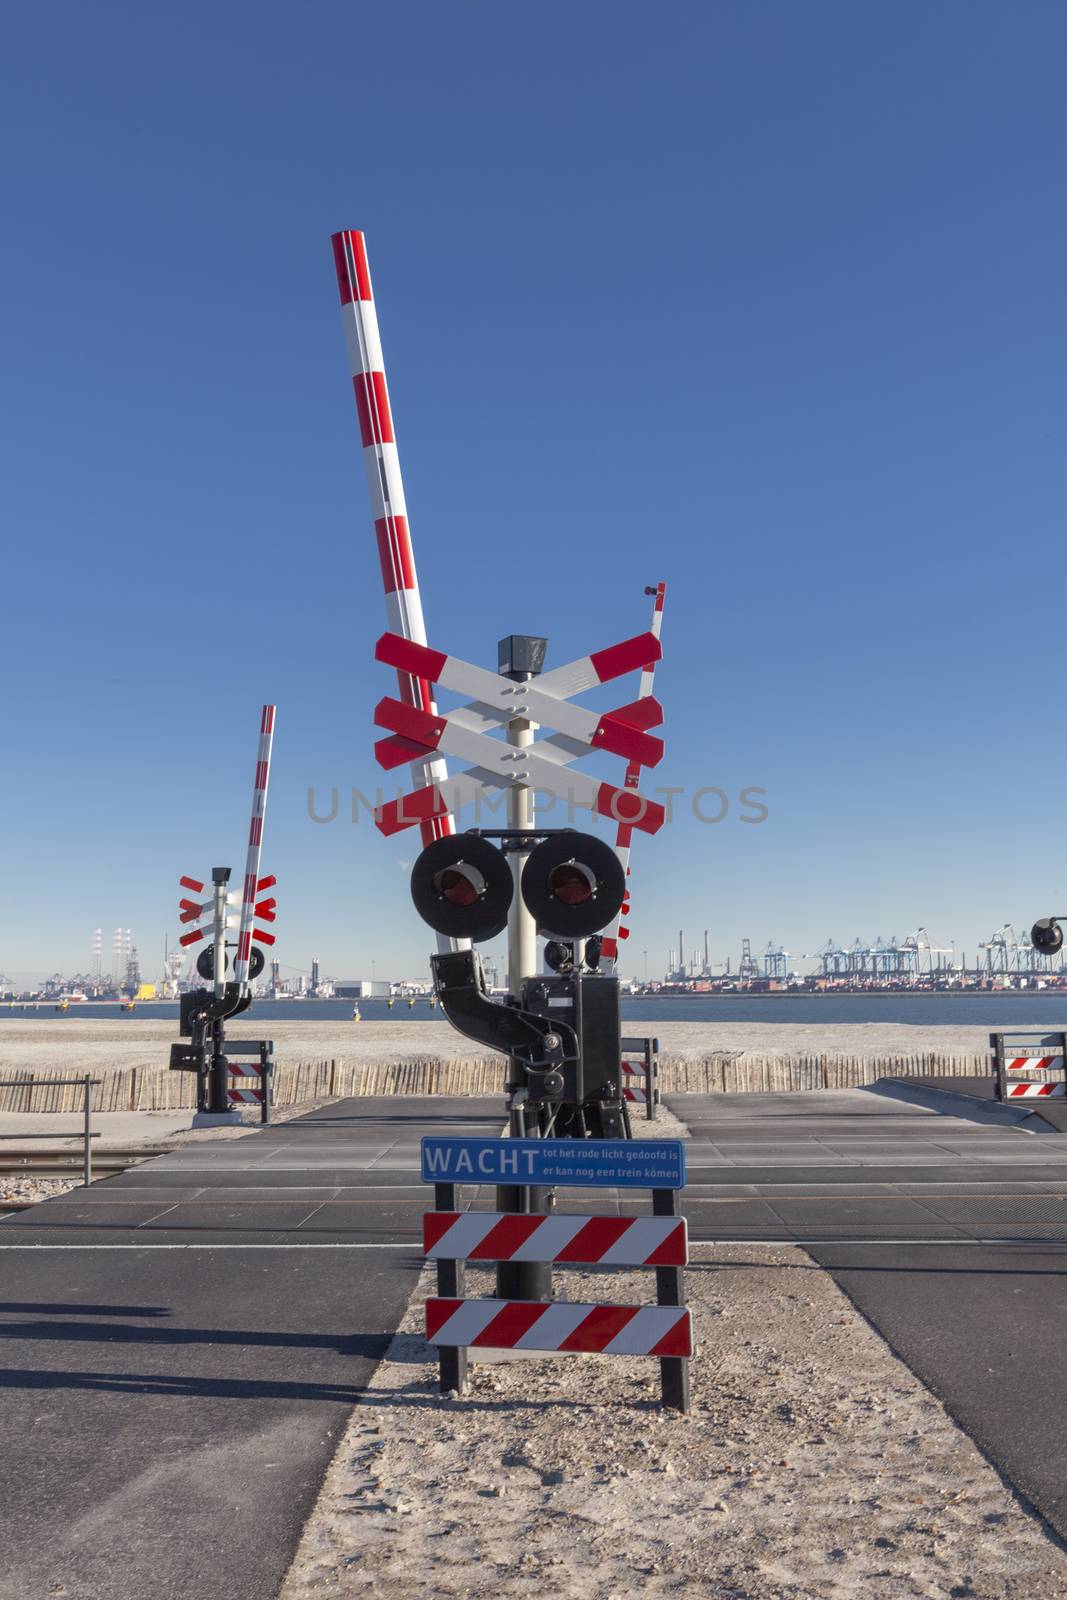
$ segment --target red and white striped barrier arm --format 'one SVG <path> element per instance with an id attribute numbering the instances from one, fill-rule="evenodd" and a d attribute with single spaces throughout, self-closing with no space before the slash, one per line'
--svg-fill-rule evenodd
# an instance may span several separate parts
<path id="1" fill-rule="evenodd" d="M 256 899 L 259 883 L 259 873 L 276 711 L 275 705 L 263 705 L 261 713 L 261 722 L 253 789 L 251 816 L 237 942 L 234 980 L 242 993 L 248 992 L 248 969 L 254 917 L 257 911 Z M 265 902 L 269 920 L 274 920 L 274 902 Z"/>
<path id="2" fill-rule="evenodd" d="M 1057 1082 L 1042 1081 L 1044 1082 L 1025 1082 L 1013 1083 L 1006 1086 L 1008 1098 L 1033 1097 L 1055 1098 L 1064 1097 L 1067 1093 L 1067 1084 L 1061 1081 Z"/>
<path id="3" fill-rule="evenodd" d="M 640 1306 L 471 1299 L 429 1298 L 426 1303 L 426 1341 L 435 1345 L 687 1358 L 692 1355 L 692 1329 L 689 1309 L 665 1306 Z"/>
<path id="4" fill-rule="evenodd" d="M 544 1216 L 533 1214 L 457 1212 L 435 1212 L 423 1214 L 424 1251 L 427 1259 L 544 1262 L 630 1266 L 685 1266 L 688 1260 L 686 1219 L 679 1218 L 615 1218 L 559 1214 Z"/>
<path id="5" fill-rule="evenodd" d="M 1064 1058 L 1060 1056 L 1050 1056 L 1034 1057 L 1016 1057 L 1006 1060 L 1004 1064 L 1006 1072 L 1017 1072 L 1027 1070 L 1039 1071 L 1056 1070 L 1062 1070 L 1064 1066 Z"/>
<path id="6" fill-rule="evenodd" d="M 331 236 L 345 335 L 348 348 L 390 630 L 406 640 L 425 646 L 426 636 L 376 314 L 363 233 L 348 229 Z M 397 673 L 402 700 L 433 713 L 434 701 L 426 679 L 402 670 Z M 452 819 L 445 814 L 424 819 L 421 826 L 423 844 L 455 831 Z M 429 775 L 420 760 L 413 765 L 412 780 L 421 785 L 428 775 L 434 784 L 442 784 L 448 774 L 445 762 L 438 757 L 431 762 Z"/>
<path id="7" fill-rule="evenodd" d="M 653 612 L 650 633 L 656 640 L 657 652 L 642 667 L 637 707 L 646 701 L 656 704 L 653 695 L 656 662 L 661 658 L 660 638 L 666 586 L 664 582 L 659 582 L 654 589 Z M 619 913 L 602 938 L 601 954 L 607 971 L 611 971 L 617 959 L 619 942 L 628 938 L 629 929 L 621 920 L 629 911 L 629 892 L 627 884 L 627 896 Z M 628 880 L 630 871 L 629 864 L 633 825 L 620 820 L 617 831 L 616 852 Z M 626 770 L 624 788 L 636 790 L 640 781 L 641 761 L 631 758 Z"/>

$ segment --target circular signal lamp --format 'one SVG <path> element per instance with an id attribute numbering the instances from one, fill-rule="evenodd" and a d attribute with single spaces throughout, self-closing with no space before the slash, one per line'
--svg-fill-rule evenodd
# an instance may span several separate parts
<path id="1" fill-rule="evenodd" d="M 1031 941 L 1034 948 L 1040 953 L 1049 955 L 1057 953 L 1063 946 L 1063 933 L 1057 918 L 1043 918 L 1034 923 L 1031 932 Z"/>
<path id="2" fill-rule="evenodd" d="M 438 896 L 454 907 L 466 907 L 476 904 L 485 893 L 485 880 L 479 872 L 465 863 L 461 863 L 456 866 L 446 868 L 434 875 L 433 885 Z"/>
<path id="3" fill-rule="evenodd" d="M 506 927 L 513 891 L 512 875 L 504 854 L 486 840 L 474 835 L 454 835 L 433 841 L 419 854 L 411 874 L 411 894 L 418 913 L 437 932 L 451 938 L 468 938 L 477 943 L 494 937 Z"/>
<path id="4" fill-rule="evenodd" d="M 613 849 L 596 836 L 567 831 L 544 839 L 529 855 L 521 877 L 522 896 L 540 931 L 559 941 L 586 938 L 609 924 L 620 910 L 625 891 L 625 873 Z"/>
<path id="5" fill-rule="evenodd" d="M 214 944 L 209 944 L 199 953 L 196 963 L 196 971 L 201 978 L 211 981 L 214 977 Z M 263 971 L 265 962 L 263 952 L 256 944 L 250 948 L 248 964 L 248 976 L 250 980 L 257 978 Z M 228 971 L 230 963 L 228 954 L 224 950 L 223 961 L 223 973 Z"/>

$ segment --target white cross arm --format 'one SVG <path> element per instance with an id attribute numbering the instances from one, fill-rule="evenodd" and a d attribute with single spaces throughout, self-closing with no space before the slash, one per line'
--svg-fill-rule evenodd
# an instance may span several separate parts
<path id="1" fill-rule="evenodd" d="M 489 736 L 458 726 L 450 719 L 387 697 L 376 708 L 375 723 L 428 749 L 435 749 L 475 764 L 481 771 L 477 779 L 479 792 L 486 786 L 482 774 L 496 781 L 495 787 L 519 782 L 565 798 L 616 820 L 625 820 L 640 831 L 657 832 L 665 819 L 664 807 L 631 789 L 624 789 L 583 773 L 560 769 L 574 754 L 561 751 L 552 758 L 536 753 L 538 747 L 515 748 Z M 458 779 L 449 779 L 445 786 L 430 785 L 376 811 L 376 823 L 383 833 L 390 834 L 456 807 Z"/>
<path id="2" fill-rule="evenodd" d="M 657 765 L 664 755 L 662 740 L 629 723 L 570 705 L 558 690 L 545 692 L 545 678 L 518 684 L 507 677 L 387 632 L 377 641 L 376 659 L 409 674 L 477 699 L 479 712 L 492 714 L 502 723 L 522 716 L 588 742 L 592 749 L 601 749 L 649 767 Z M 597 655 L 629 662 L 635 645 L 637 655 L 644 659 L 655 638 L 651 634 Z M 605 669 L 605 675 L 592 680 L 600 683 L 620 674 Z"/>

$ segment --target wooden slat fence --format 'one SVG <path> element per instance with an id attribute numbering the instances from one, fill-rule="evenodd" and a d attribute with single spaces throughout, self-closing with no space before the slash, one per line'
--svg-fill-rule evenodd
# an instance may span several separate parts
<path id="1" fill-rule="evenodd" d="M 988 1076 L 992 1071 L 989 1053 L 955 1054 L 928 1052 L 909 1055 L 864 1056 L 841 1054 L 775 1055 L 709 1053 L 702 1057 L 660 1056 L 660 1085 L 664 1093 L 763 1093 L 856 1087 L 888 1077 L 933 1076 Z M 346 1096 L 397 1095 L 485 1096 L 503 1093 L 505 1063 L 499 1055 L 465 1059 L 419 1058 L 380 1064 L 358 1064 L 336 1059 L 282 1063 L 275 1070 L 275 1102 L 281 1106 Z M 99 1070 L 100 1087 L 94 1090 L 94 1107 L 101 1111 L 169 1110 L 195 1107 L 195 1080 L 191 1074 L 172 1072 L 162 1066 Z M 80 1109 L 80 1088 L 59 1086 L 54 1080 L 73 1076 L 70 1066 L 19 1072 L 18 1077 L 33 1080 L 32 1087 L 0 1088 L 0 1111 L 60 1112 Z"/>

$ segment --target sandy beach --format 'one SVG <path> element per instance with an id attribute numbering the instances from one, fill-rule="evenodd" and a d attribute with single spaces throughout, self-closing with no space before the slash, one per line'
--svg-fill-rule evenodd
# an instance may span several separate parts
<path id="1" fill-rule="evenodd" d="M 934 1051 L 963 1054 L 987 1049 L 988 1027 L 921 1027 L 898 1024 L 651 1022 L 627 1019 L 626 1032 L 658 1036 L 664 1055 L 697 1058 L 720 1052 L 751 1052 L 764 1055 L 824 1053 L 869 1056 Z M 69 1015 L 51 1020 L 0 1019 L 0 1075 L 51 1068 L 95 1072 L 127 1067 L 167 1067 L 169 1045 L 178 1038 L 175 1019 L 80 1019 Z M 241 1018 L 240 1034 L 254 1037 L 268 1025 L 279 1063 L 333 1059 L 353 1063 L 384 1063 L 422 1058 L 461 1059 L 488 1054 L 483 1048 L 463 1038 L 446 1022 L 271 1021 L 267 1024 Z M 1021 1017 L 1011 1023 L 1021 1029 L 1038 1026 Z"/>

